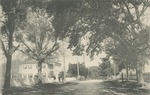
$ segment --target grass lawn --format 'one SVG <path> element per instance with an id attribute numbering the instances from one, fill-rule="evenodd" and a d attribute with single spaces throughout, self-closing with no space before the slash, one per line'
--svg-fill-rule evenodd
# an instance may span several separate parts
<path id="1" fill-rule="evenodd" d="M 85 90 L 100 89 L 98 91 L 102 92 L 102 90 L 109 91 L 109 93 L 116 93 L 118 94 L 112 94 L 115 95 L 121 95 L 119 94 L 118 93 L 126 93 L 122 95 L 150 95 L 150 90 L 146 89 L 141 89 L 139 84 L 138 86 L 137 83 L 134 81 L 127 81 L 129 82 L 125 81 L 124 82 L 114 81 L 106 81 L 91 83 L 89 81 L 85 82 L 87 81 L 81 83 L 79 82 L 70 82 L 62 84 L 58 83 L 52 83 L 44 84 L 40 87 L 34 86 L 16 87 L 11 87 L 8 89 L 3 89 L 3 94 L 6 95 L 24 95 L 23 93 L 27 93 L 25 95 L 29 95 L 30 92 L 30 95 L 32 95 L 32 94 L 32 93 L 36 93 L 37 94 L 33 94 L 34 95 L 54 95 L 60 92 L 65 92 L 65 94 L 60 94 L 62 95 L 66 95 L 66 93 L 65 91 L 72 91 L 72 89 L 77 90 L 77 91 L 81 89 L 84 89 L 84 90 L 82 90 L 83 93 L 84 91 Z M 91 88 L 90 87 L 85 87 L 90 84 L 95 86 Z M 73 94 L 70 92 L 71 94 L 67 94 L 67 95 L 71 95 Z M 44 93 L 49 93 L 47 94 L 42 94 Z M 109 95 L 113 95 L 111 94 L 110 94 Z M 86 89 L 84 88 L 88 88 Z M 109 94 L 105 94 L 107 95 Z"/>
<path id="2" fill-rule="evenodd" d="M 47 83 L 49 84 L 44 84 L 40 87 L 36 86 L 21 86 L 17 87 L 13 86 L 7 89 L 3 89 L 2 91 L 3 93 L 12 94 L 18 92 L 16 93 L 27 92 L 31 92 L 38 91 L 49 90 L 49 91 L 59 87 L 67 84 L 66 82 L 66 84 L 52 83 Z"/>
<path id="3" fill-rule="evenodd" d="M 114 91 L 124 93 L 128 93 L 128 95 L 150 95 L 150 89 L 146 89 L 142 88 L 144 89 L 140 88 L 141 86 L 142 85 L 138 85 L 137 82 L 133 81 L 126 81 L 122 82 L 114 81 L 105 81 L 104 80 L 103 85 L 106 85 L 104 86 L 108 89 L 110 89 Z"/>

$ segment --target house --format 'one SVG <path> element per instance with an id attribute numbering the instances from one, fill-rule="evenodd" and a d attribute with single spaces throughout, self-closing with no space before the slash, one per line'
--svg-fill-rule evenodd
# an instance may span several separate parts
<path id="1" fill-rule="evenodd" d="M 4 84 L 4 80 L 5 70 L 5 62 L 6 64 L 5 55 L 4 57 L 3 52 L 4 51 L 0 50 L 0 90 L 1 90 Z M 0 94 L 1 94 L 1 93 L 0 92 Z"/>
<path id="2" fill-rule="evenodd" d="M 12 66 L 11 69 L 11 78 L 13 79 L 17 79 L 19 76 L 19 65 L 23 63 L 22 61 L 18 60 L 13 60 L 11 66 Z"/>
<path id="3" fill-rule="evenodd" d="M 150 74 L 150 64 L 145 64 L 143 72 L 146 73 L 148 73 L 149 72 Z M 150 62 L 149 61 L 149 63 L 150 63 Z"/>
<path id="4" fill-rule="evenodd" d="M 34 85 L 36 82 L 38 74 L 38 66 L 37 61 L 33 60 L 24 60 L 22 63 L 21 60 L 19 65 L 12 66 L 13 69 L 12 70 L 12 80 L 16 80 L 13 82 L 14 84 L 12 85 Z M 54 82 L 54 75 L 56 79 L 55 80 L 57 83 L 58 79 L 58 75 L 60 71 L 61 73 L 61 64 L 57 62 L 47 61 L 44 63 L 42 63 L 42 81 L 43 83 L 47 83 Z M 20 82 L 20 84 L 18 83 L 19 84 L 15 83 L 16 82 L 15 81 Z M 17 61 L 15 61 L 17 65 L 19 61 L 16 62 Z M 13 70 L 14 68 L 16 70 Z"/>

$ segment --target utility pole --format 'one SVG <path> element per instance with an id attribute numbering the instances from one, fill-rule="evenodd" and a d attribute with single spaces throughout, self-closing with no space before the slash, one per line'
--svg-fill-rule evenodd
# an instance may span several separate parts
<path id="1" fill-rule="evenodd" d="M 65 64 L 66 66 L 65 61 L 65 52 L 64 41 L 63 42 L 63 65 L 64 77 L 64 84 L 66 81 L 66 71 Z"/>
<path id="2" fill-rule="evenodd" d="M 114 61 L 114 76 L 116 80 L 116 65 Z"/>
<path id="3" fill-rule="evenodd" d="M 79 77 L 79 66 L 78 55 L 77 58 L 77 80 Z"/>
<path id="4" fill-rule="evenodd" d="M 89 77 L 89 65 L 88 67 L 88 79 Z"/>
<path id="5" fill-rule="evenodd" d="M 116 80 L 116 65 L 115 61 L 113 61 L 114 67 L 114 77 Z M 116 41 L 114 39 L 114 44 L 116 44 Z"/>

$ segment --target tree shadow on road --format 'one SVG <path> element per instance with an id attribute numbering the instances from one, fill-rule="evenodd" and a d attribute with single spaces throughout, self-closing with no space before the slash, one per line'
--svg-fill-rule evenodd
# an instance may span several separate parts
<path id="1" fill-rule="evenodd" d="M 105 81 L 100 84 L 103 85 L 104 88 L 109 90 L 110 91 L 117 93 L 123 93 L 129 95 L 150 95 L 150 90 L 143 89 L 139 89 L 139 85 L 135 82 L 131 82 L 130 80 L 130 82 L 124 81 L 125 82 L 111 81 Z"/>
<path id="2" fill-rule="evenodd" d="M 76 85 L 79 83 L 72 82 L 68 82 L 66 83 L 50 83 L 42 84 L 42 86 L 38 87 L 40 86 L 31 86 L 17 87 L 11 87 L 8 89 L 3 89 L 3 95 L 22 95 L 21 93 L 24 93 L 23 95 L 43 95 L 43 93 L 50 93 L 47 95 L 55 93 L 64 92 L 62 91 L 58 88 L 65 86 L 69 86 Z M 28 93 L 28 94 L 24 94 L 26 93 Z"/>

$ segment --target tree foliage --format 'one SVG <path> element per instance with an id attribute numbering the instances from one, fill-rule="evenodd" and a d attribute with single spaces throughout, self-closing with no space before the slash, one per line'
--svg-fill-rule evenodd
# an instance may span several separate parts
<path id="1" fill-rule="evenodd" d="M 89 67 L 89 73 L 88 74 L 89 78 L 96 79 L 98 79 L 100 75 L 99 67 L 95 66 L 91 66 L 93 67 Z"/>
<path id="2" fill-rule="evenodd" d="M 53 19 L 53 16 L 49 17 L 45 11 L 41 9 L 37 9 L 37 11 L 36 12 L 32 12 L 32 11 L 28 13 L 26 22 L 25 23 L 22 29 L 18 30 L 18 34 L 16 34 L 16 40 L 17 40 L 23 44 L 26 47 L 24 53 L 26 53 L 31 57 L 36 60 L 44 58 L 48 56 L 51 56 L 51 53 L 58 49 L 58 40 L 55 35 L 53 27 L 51 23 Z"/>
<path id="3" fill-rule="evenodd" d="M 68 67 L 68 71 L 67 72 L 69 76 L 73 77 L 77 77 L 77 64 L 72 64 L 70 63 Z M 88 73 L 88 69 L 86 68 L 84 63 L 80 63 L 82 64 L 79 64 L 79 75 L 81 76 L 85 76 L 86 77 Z"/>
<path id="4" fill-rule="evenodd" d="M 111 77 L 109 76 L 113 75 L 113 69 L 111 64 L 110 63 L 109 56 L 108 58 L 104 58 L 102 59 L 102 63 L 99 65 L 100 75 L 106 77 Z"/>

